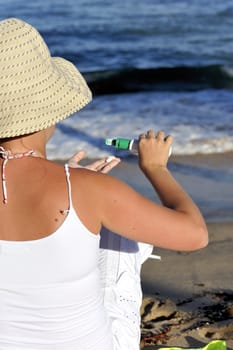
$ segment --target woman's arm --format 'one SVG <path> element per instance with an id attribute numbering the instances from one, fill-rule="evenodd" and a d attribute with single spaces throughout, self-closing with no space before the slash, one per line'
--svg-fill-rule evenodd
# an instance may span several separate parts
<path id="1" fill-rule="evenodd" d="M 117 180 L 110 177 L 104 179 L 100 178 L 98 187 L 101 193 L 101 197 L 99 207 L 99 215 L 102 215 L 102 224 L 112 231 L 116 232 L 134 240 L 147 242 L 160 247 L 178 250 L 195 250 L 206 246 L 208 242 L 208 232 L 203 218 L 199 210 L 188 194 L 185 191 L 177 182 L 167 168 L 167 162 L 169 150 L 173 140 L 171 136 L 165 138 L 163 132 L 159 132 L 155 137 L 154 131 L 150 131 L 145 135 L 141 135 L 139 145 L 139 165 L 143 172 L 150 182 L 159 196 L 163 205 L 163 207 L 147 199 L 135 191 L 127 185 Z"/>

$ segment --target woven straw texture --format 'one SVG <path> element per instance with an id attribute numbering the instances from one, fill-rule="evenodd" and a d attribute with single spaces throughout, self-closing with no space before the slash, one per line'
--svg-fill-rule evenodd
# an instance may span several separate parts
<path id="1" fill-rule="evenodd" d="M 12 137 L 27 134 L 41 130 L 53 125 L 79 110 L 91 101 L 92 97 L 91 93 L 83 77 L 73 64 L 62 58 L 51 56 L 47 46 L 37 30 L 27 23 L 15 18 L 0 21 L 0 138 Z"/>

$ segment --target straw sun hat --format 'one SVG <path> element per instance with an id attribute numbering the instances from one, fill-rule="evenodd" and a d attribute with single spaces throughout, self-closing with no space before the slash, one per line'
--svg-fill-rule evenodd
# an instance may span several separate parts
<path id="1" fill-rule="evenodd" d="M 51 57 L 50 53 L 43 39 L 35 28 L 21 20 L 13 18 L 0 21 L 0 138 L 5 138 L 28 134 L 34 132 L 44 129 L 64 119 L 70 115 L 84 107 L 92 98 L 91 93 L 84 79 L 74 65 L 66 60 L 58 57 Z"/>

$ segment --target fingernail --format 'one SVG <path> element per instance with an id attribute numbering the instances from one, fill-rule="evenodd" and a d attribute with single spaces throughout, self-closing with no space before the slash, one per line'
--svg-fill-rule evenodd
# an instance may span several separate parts
<path id="1" fill-rule="evenodd" d="M 115 159 L 115 156 L 110 156 L 106 158 L 105 161 L 107 163 L 108 163 Z"/>

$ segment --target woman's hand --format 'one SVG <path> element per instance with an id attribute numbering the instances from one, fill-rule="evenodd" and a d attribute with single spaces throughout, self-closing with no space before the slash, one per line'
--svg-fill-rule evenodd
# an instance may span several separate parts
<path id="1" fill-rule="evenodd" d="M 166 168 L 169 155 L 171 149 L 171 145 L 173 141 L 173 137 L 169 135 L 170 136 L 165 136 L 164 132 L 160 131 L 155 135 L 154 130 L 149 130 L 146 134 L 141 134 L 139 138 L 139 166 L 144 172 L 148 170 L 152 170 L 158 168 Z"/>
<path id="2" fill-rule="evenodd" d="M 76 168 L 80 168 L 80 167 L 88 169 L 94 171 L 98 172 L 107 173 L 113 169 L 113 168 L 119 164 L 120 160 L 119 158 L 112 156 L 108 156 L 110 157 L 103 158 L 92 163 L 84 166 L 82 166 L 78 163 L 85 158 L 85 153 L 82 149 L 81 151 L 79 151 L 70 158 L 68 162 L 69 167 Z"/>

